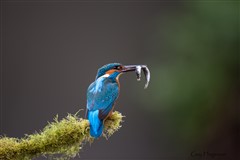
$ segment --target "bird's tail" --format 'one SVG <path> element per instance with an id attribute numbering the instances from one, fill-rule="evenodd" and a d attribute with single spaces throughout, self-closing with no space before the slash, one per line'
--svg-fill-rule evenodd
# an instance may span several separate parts
<path id="1" fill-rule="evenodd" d="M 98 114 L 99 116 L 99 110 L 95 110 L 97 111 L 89 111 L 88 113 L 88 117 L 90 124 L 90 135 L 95 138 L 97 138 L 102 134 L 103 130 L 103 121 L 99 119 Z"/>

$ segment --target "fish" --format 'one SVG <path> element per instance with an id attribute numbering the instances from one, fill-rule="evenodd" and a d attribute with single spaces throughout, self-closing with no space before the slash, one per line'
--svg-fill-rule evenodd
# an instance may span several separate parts
<path id="1" fill-rule="evenodd" d="M 137 65 L 136 68 L 135 73 L 136 71 L 137 80 L 140 81 L 141 79 L 141 71 L 143 71 L 145 78 L 146 82 L 145 83 L 144 89 L 148 88 L 148 87 L 150 80 L 150 71 L 146 65 Z"/>

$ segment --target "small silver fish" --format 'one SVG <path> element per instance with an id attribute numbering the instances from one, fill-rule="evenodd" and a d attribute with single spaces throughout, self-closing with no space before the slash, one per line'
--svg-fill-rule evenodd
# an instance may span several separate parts
<path id="1" fill-rule="evenodd" d="M 136 70 L 135 73 L 136 71 L 137 81 L 140 81 L 141 77 L 141 66 L 136 66 Z"/>
<path id="2" fill-rule="evenodd" d="M 150 72 L 147 66 L 146 65 L 142 66 L 142 67 L 145 77 L 146 81 L 144 89 L 146 89 L 147 88 L 150 81 Z"/>
<path id="3" fill-rule="evenodd" d="M 147 66 L 145 65 L 138 65 L 137 67 L 136 65 L 136 70 L 135 70 L 138 82 L 139 80 L 140 82 L 141 76 L 141 70 L 143 70 L 145 76 L 146 82 L 144 88 L 145 90 L 148 86 L 150 81 L 150 72 Z"/>

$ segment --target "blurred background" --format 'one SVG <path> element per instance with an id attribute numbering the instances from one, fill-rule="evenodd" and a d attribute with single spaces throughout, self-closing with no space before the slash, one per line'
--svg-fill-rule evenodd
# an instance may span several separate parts
<path id="1" fill-rule="evenodd" d="M 137 83 L 135 73 L 124 74 L 120 79 L 121 83 L 121 93 L 115 108 L 126 116 L 121 129 L 107 140 L 101 138 L 95 141 L 92 145 L 86 144 L 76 159 L 164 159 L 215 159 L 234 160 L 239 158 L 240 149 L 239 128 L 240 123 L 239 110 L 239 1 L 112 1 L 67 1 L 63 0 L 41 1 L 19 1 L 1 1 L 1 126 L 0 134 L 11 137 L 22 137 L 40 130 L 58 114 L 61 119 L 69 113 L 74 113 L 81 109 L 85 109 L 86 101 L 86 91 L 90 83 L 94 81 L 97 69 L 103 65 L 112 62 L 119 62 L 125 64 L 147 64 L 151 72 L 151 81 L 148 89 L 144 90 L 144 79 Z M 84 116 L 85 111 L 81 111 L 80 116 Z"/>

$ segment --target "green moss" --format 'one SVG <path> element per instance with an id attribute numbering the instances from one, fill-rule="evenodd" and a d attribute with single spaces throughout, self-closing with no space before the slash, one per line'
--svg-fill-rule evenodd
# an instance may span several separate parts
<path id="1" fill-rule="evenodd" d="M 0 160 L 11 160 L 28 160 L 41 155 L 45 155 L 52 156 L 52 159 L 59 157 L 56 159 L 68 159 L 76 156 L 79 152 L 84 142 L 93 142 L 94 139 L 90 136 L 89 131 L 89 121 L 85 119 L 79 118 L 75 115 L 69 114 L 67 117 L 59 121 L 57 116 L 54 120 L 54 122 L 48 124 L 41 132 L 30 135 L 27 135 L 23 138 L 19 139 L 15 138 L 1 137 L 0 140 Z M 105 138 L 110 136 L 121 127 L 120 123 L 121 124 L 123 116 L 119 112 L 115 111 L 105 122 L 104 134 Z"/>

